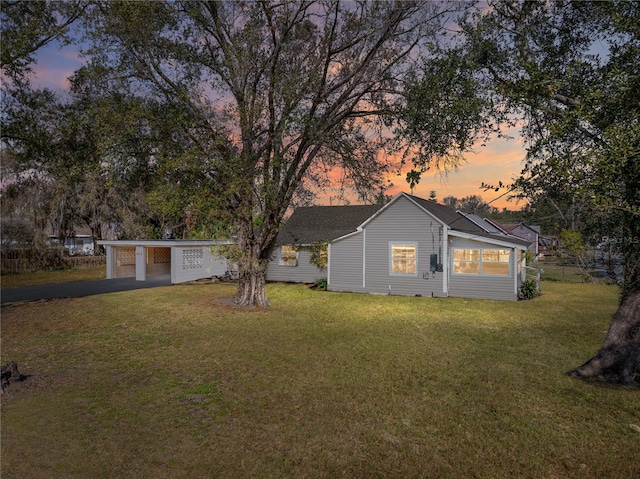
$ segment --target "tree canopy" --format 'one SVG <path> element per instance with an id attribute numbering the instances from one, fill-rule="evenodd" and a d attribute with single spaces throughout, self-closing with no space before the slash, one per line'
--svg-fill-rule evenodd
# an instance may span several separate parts
<path id="1" fill-rule="evenodd" d="M 0 9 L 2 47 L 0 51 L 0 67 L 4 75 L 17 84 L 28 83 L 28 75 L 32 70 L 32 66 L 35 61 L 35 53 L 42 47 L 55 40 L 64 43 L 70 41 L 68 35 L 70 26 L 79 19 L 87 7 L 88 2 L 84 0 L 44 1 L 27 1 L 1 0 Z"/>
<path id="2" fill-rule="evenodd" d="M 527 148 L 527 159 L 522 173 L 509 187 L 513 193 L 535 200 L 546 197 L 559 203 L 580 204 L 589 215 L 609 219 L 599 224 L 615 236 L 624 262 L 621 309 L 613 322 L 602 349 L 592 360 L 574 371 L 576 375 L 625 382 L 640 380 L 640 267 L 640 3 L 623 1 L 599 2 L 501 0 L 488 2 L 488 8 L 468 14 L 461 23 L 462 40 L 443 54 L 445 58 L 464 58 L 475 83 L 475 90 L 481 104 L 490 106 L 489 113 L 496 123 L 505 122 L 520 125 Z M 618 228 L 611 229 L 611 218 Z"/>
<path id="3" fill-rule="evenodd" d="M 486 103 L 494 105 L 492 116 L 501 121 L 519 122 L 527 147 L 527 160 L 521 175 L 510 187 L 516 193 L 534 200 L 543 195 L 558 203 L 580 203 L 590 212 L 616 216 L 625 229 L 621 234 L 628 244 L 622 249 L 627 265 L 623 287 L 623 297 L 640 289 L 640 272 L 636 266 L 640 257 L 640 250 L 633 238 L 639 238 L 640 192 L 640 126 L 638 122 L 640 110 L 640 72 L 638 68 L 640 57 L 640 9 L 635 2 L 580 2 L 560 1 L 546 2 L 490 1 L 488 10 L 469 15 L 461 25 L 465 41 L 450 53 L 453 57 L 465 56 L 476 73 L 477 90 Z"/>
<path id="4" fill-rule="evenodd" d="M 100 2 L 94 12 L 91 33 L 96 46 L 89 51 L 95 64 L 107 65 L 114 71 L 135 79 L 147 91 L 183 105 L 210 132 L 199 141 L 220 154 L 212 170 L 217 178 L 218 208 L 234 222 L 241 255 L 239 303 L 268 305 L 264 289 L 265 271 L 280 224 L 287 209 L 312 191 L 335 182 L 335 170 L 365 198 L 374 198 L 388 169 L 393 137 L 390 128 L 398 122 L 398 110 L 404 99 L 404 79 L 414 68 L 415 60 L 427 54 L 429 44 L 436 42 L 450 13 L 459 10 L 458 3 L 418 2 L 349 2 L 333 1 L 271 2 Z M 430 160 L 446 158 L 446 150 Z"/>

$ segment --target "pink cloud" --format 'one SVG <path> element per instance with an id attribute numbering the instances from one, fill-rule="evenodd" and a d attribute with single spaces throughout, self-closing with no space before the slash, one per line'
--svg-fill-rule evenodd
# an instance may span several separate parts
<path id="1" fill-rule="evenodd" d="M 77 50 L 69 48 L 65 49 L 59 49 L 55 44 L 44 48 L 37 54 L 37 61 L 33 66 L 33 73 L 31 77 L 32 84 L 38 88 L 47 88 L 61 92 L 67 90 L 69 86 L 68 78 L 84 63 Z"/>
<path id="2" fill-rule="evenodd" d="M 495 138 L 488 142 L 484 147 L 478 146 L 475 152 L 465 155 L 466 162 L 456 170 L 443 174 L 436 174 L 429 172 L 423 174 L 420 182 L 414 190 L 414 194 L 427 199 L 431 191 L 435 189 L 438 202 L 448 196 L 454 196 L 460 198 L 471 195 L 478 195 L 495 207 L 516 210 L 521 208 L 524 204 L 507 201 L 506 197 L 499 198 L 504 192 L 486 191 L 480 188 L 482 183 L 496 184 L 500 181 L 507 184 L 520 173 L 525 155 L 525 151 L 519 135 L 519 129 L 515 128 L 508 133 L 514 138 L 509 140 Z M 403 191 L 409 193 L 411 189 L 406 181 L 406 173 L 413 168 L 409 165 L 404 168 L 399 175 L 393 173 L 387 177 L 394 185 L 386 191 L 386 195 L 395 195 Z M 317 204 L 336 204 L 336 192 L 326 192 L 318 196 Z M 357 198 L 349 197 L 351 204 L 357 203 Z M 336 178 L 339 172 L 332 172 L 331 176 Z"/>

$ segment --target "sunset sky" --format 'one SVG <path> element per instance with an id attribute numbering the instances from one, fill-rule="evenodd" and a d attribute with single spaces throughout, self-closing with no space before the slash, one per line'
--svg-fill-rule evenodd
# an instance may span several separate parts
<path id="1" fill-rule="evenodd" d="M 460 198 L 470 195 L 478 195 L 488 202 L 492 201 L 491 205 L 501 209 L 505 207 L 512 210 L 516 210 L 522 208 L 522 203 L 508 202 L 503 198 L 496 199 L 502 194 L 492 191 L 486 192 L 479 188 L 483 182 L 487 183 L 508 182 L 521 171 L 525 153 L 518 131 L 514 129 L 509 132 L 512 140 L 497 139 L 490 141 L 483 147 L 479 145 L 475 152 L 466 155 L 467 162 L 456 171 L 449 172 L 445 177 L 426 172 L 413 192 L 417 196 L 428 198 L 431 190 L 436 190 L 437 200 L 441 202 L 445 196 L 454 196 Z M 61 92 L 67 90 L 68 86 L 67 78 L 83 64 L 76 51 L 70 48 L 59 49 L 56 45 L 50 45 L 39 51 L 37 63 L 34 67 L 33 84 L 38 87 L 56 90 Z M 392 196 L 404 190 L 407 194 L 410 190 L 404 173 L 400 176 L 393 175 L 389 178 L 394 186 L 385 193 Z M 330 204 L 331 191 L 317 198 L 319 204 Z M 337 204 L 334 199 L 331 204 Z"/>

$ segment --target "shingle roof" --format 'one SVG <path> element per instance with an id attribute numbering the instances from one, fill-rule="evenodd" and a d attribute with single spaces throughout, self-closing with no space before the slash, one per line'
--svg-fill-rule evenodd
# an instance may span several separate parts
<path id="1" fill-rule="evenodd" d="M 352 206 L 318 206 L 297 208 L 281 230 L 276 240 L 277 245 L 295 244 L 300 245 L 309 245 L 322 240 L 332 240 L 356 231 L 358 227 L 371 217 L 383 207 L 380 205 L 356 205 Z M 432 201 L 403 193 L 407 197 L 448 226 L 451 230 L 486 238 L 524 245 L 530 244 L 516 237 L 497 234 L 491 234 L 463 215 L 448 207 Z"/>
<path id="2" fill-rule="evenodd" d="M 324 206 L 302 207 L 297 208 L 279 233 L 276 241 L 277 245 L 289 244 L 308 245 L 325 240 L 331 240 L 356 231 L 357 227 L 379 210 L 383 205 L 354 205 L 352 206 Z"/>
<path id="3" fill-rule="evenodd" d="M 480 217 L 479 215 L 469 213 L 459 212 L 461 214 L 465 216 L 483 229 L 488 233 L 502 235 L 500 234 L 504 234 L 504 231 L 500 229 L 495 225 L 489 221 Z"/>
<path id="4" fill-rule="evenodd" d="M 527 246 L 531 243 L 515 236 L 490 233 L 468 218 L 463 214 L 459 213 L 448 207 L 434 202 L 410 195 L 406 195 L 426 210 L 448 225 L 452 231 L 456 231 L 469 234 L 480 237 L 517 244 Z"/>
<path id="5" fill-rule="evenodd" d="M 423 208 L 448 225 L 453 230 L 470 233 L 481 233 L 485 231 L 463 215 L 457 213 L 456 211 L 449 207 L 429 200 L 410 195 L 405 195 L 413 200 Z"/>

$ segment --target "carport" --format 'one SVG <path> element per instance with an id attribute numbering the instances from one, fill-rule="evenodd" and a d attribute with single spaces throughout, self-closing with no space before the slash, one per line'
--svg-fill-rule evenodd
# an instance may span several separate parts
<path id="1" fill-rule="evenodd" d="M 235 268 L 220 251 L 215 251 L 217 247 L 234 244 L 230 241 L 204 240 L 100 240 L 97 244 L 105 246 L 107 255 L 106 263 L 107 269 L 107 279 L 135 277 L 137 281 L 145 281 L 148 275 L 170 274 L 172 284 L 224 275 Z"/>

